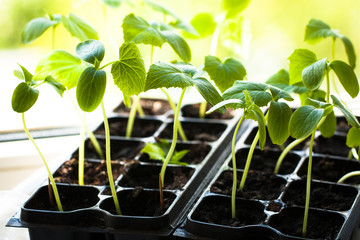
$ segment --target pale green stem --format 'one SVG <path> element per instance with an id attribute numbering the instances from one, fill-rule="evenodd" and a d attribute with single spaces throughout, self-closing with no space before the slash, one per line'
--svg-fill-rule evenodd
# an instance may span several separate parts
<path id="1" fill-rule="evenodd" d="M 185 93 L 186 89 L 185 87 L 182 91 L 181 96 L 180 96 L 176 110 L 174 113 L 173 135 L 172 142 L 170 148 L 164 161 L 162 166 L 160 174 L 161 176 L 161 180 L 162 188 L 164 185 L 164 180 L 166 168 L 168 164 L 172 157 L 172 155 L 175 149 L 177 141 L 177 136 L 179 121 L 179 115 L 181 107 L 181 103 Z"/>
<path id="2" fill-rule="evenodd" d="M 311 137 L 309 149 L 308 166 L 307 174 L 306 193 L 306 197 L 304 213 L 303 226 L 302 233 L 304 238 L 306 236 L 307 228 L 308 216 L 310 201 L 311 185 L 311 181 L 312 163 L 312 154 L 314 138 L 316 130 L 316 129 L 312 132 Z"/>
<path id="3" fill-rule="evenodd" d="M 250 167 L 251 162 L 254 151 L 255 148 L 260 136 L 259 131 L 260 130 L 258 130 L 256 135 L 250 147 L 246 162 L 243 173 L 240 184 L 240 189 L 242 192 L 245 184 L 245 182 L 247 177 L 248 171 Z"/>
<path id="4" fill-rule="evenodd" d="M 135 98 L 133 98 L 133 102 L 131 107 L 127 124 L 126 135 L 127 138 L 130 138 L 131 136 L 132 131 L 136 115 L 136 111 L 137 107 L 138 104 L 140 99 L 137 97 Z"/>
<path id="5" fill-rule="evenodd" d="M 327 87 L 326 96 L 326 102 L 329 103 L 330 101 L 330 83 L 329 70 L 325 70 L 326 72 L 326 83 Z"/>
<path id="6" fill-rule="evenodd" d="M 55 32 L 56 26 L 53 26 L 52 29 L 52 35 L 51 46 L 52 50 L 55 50 Z"/>
<path id="7" fill-rule="evenodd" d="M 215 56 L 216 54 L 220 32 L 222 26 L 222 22 L 225 20 L 223 19 L 217 23 L 216 27 L 212 36 L 210 48 L 210 55 Z"/>
<path id="8" fill-rule="evenodd" d="M 48 178 L 49 178 L 51 183 L 54 195 L 57 205 L 58 209 L 62 212 L 63 210 L 56 184 L 49 167 L 46 161 L 44 156 L 38 147 L 31 135 L 26 125 L 24 112 L 23 114 L 22 112 L 22 118 L 24 130 L 27 136 L 32 143 L 35 147 L 41 158 L 46 169 L 48 174 Z"/>
<path id="9" fill-rule="evenodd" d="M 353 151 L 352 150 L 354 149 L 350 149 L 349 153 L 348 151 L 348 156 L 347 157 L 349 160 L 352 159 L 353 155 Z"/>
<path id="10" fill-rule="evenodd" d="M 104 123 L 106 142 L 106 164 L 108 177 L 111 191 L 114 202 L 115 207 L 118 215 L 121 215 L 121 212 L 117 196 L 115 187 L 114 182 L 112 171 L 111 163 L 110 134 L 109 125 L 103 101 L 102 100 L 101 105 L 102 111 L 104 119 Z"/>
<path id="11" fill-rule="evenodd" d="M 161 91 L 165 94 L 170 105 L 174 113 L 175 113 L 176 109 L 176 105 L 175 104 L 172 100 L 170 96 L 166 90 L 167 89 L 161 88 Z M 188 141 L 184 131 L 182 125 L 180 121 L 178 121 L 178 129 L 180 136 L 183 142 L 184 141 Z"/>
<path id="12" fill-rule="evenodd" d="M 344 181 L 351 177 L 358 176 L 360 176 L 360 171 L 355 171 L 348 173 L 338 180 L 338 183 L 344 183 Z"/>
<path id="13" fill-rule="evenodd" d="M 245 116 L 245 112 L 244 112 L 236 127 L 233 135 L 231 148 L 232 152 L 232 156 L 233 174 L 233 180 L 231 200 L 232 214 L 232 218 L 235 219 L 236 217 L 236 207 L 235 203 L 236 197 L 237 176 L 237 171 L 236 160 L 235 149 L 236 137 L 240 126 Z"/>
<path id="14" fill-rule="evenodd" d="M 136 96 L 133 97 L 135 98 L 139 98 L 138 105 L 137 103 L 136 109 L 140 117 L 146 116 L 145 115 L 145 114 L 142 108 L 140 100 L 140 97 Z"/>
<path id="15" fill-rule="evenodd" d="M 207 101 L 202 101 L 204 102 L 201 102 L 199 110 L 199 116 L 200 118 L 204 118 L 205 116 L 207 104 Z"/>
<path id="16" fill-rule="evenodd" d="M 334 72 L 332 75 L 331 81 L 334 88 L 334 90 L 339 96 L 339 90 L 338 90 L 334 75 Z M 336 39 L 337 38 L 333 37 L 332 42 L 332 60 L 335 60 L 335 45 Z"/>
<path id="17" fill-rule="evenodd" d="M 99 70 L 101 70 L 110 65 L 114 64 L 114 63 L 118 61 L 113 61 L 111 62 L 110 62 L 100 67 L 99 66 Z"/>
<path id="18" fill-rule="evenodd" d="M 79 185 L 84 185 L 84 166 L 85 148 L 85 123 L 86 125 L 85 116 L 85 112 L 83 112 L 81 128 L 80 137 L 79 153 L 78 166 L 78 179 Z"/>

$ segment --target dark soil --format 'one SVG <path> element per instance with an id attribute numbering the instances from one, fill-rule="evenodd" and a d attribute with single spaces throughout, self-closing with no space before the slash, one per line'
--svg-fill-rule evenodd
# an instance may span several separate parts
<path id="1" fill-rule="evenodd" d="M 188 105 L 184 106 L 181 110 L 183 118 L 184 117 L 195 118 L 199 118 L 199 111 L 200 103 L 196 104 Z M 207 119 L 231 119 L 234 117 L 235 113 L 233 110 L 229 109 L 228 108 L 224 114 L 222 114 L 216 111 L 210 114 L 206 114 L 205 117 Z M 206 111 L 210 109 L 211 107 L 208 103 L 207 106 Z"/>
<path id="2" fill-rule="evenodd" d="M 240 199 L 236 199 L 236 218 L 232 220 L 231 213 L 231 198 L 223 196 L 210 196 L 203 198 L 201 202 L 197 208 L 194 212 L 191 217 L 194 220 L 209 223 L 224 225 L 233 227 L 237 227 L 246 225 L 250 225 L 261 224 L 265 220 L 266 216 L 264 212 L 264 206 L 259 202 Z"/>
<path id="3" fill-rule="evenodd" d="M 99 190 L 93 187 L 61 185 L 57 184 L 57 188 L 59 193 L 62 206 L 65 211 L 69 211 L 73 210 L 86 208 L 94 206 L 99 200 L 98 196 Z M 44 186 L 37 191 L 29 200 L 24 207 L 28 209 L 47 210 L 54 211 L 58 211 L 56 204 L 53 206 L 50 204 L 49 199 L 48 187 Z"/>
<path id="4" fill-rule="evenodd" d="M 334 136 L 329 138 L 325 138 L 321 136 L 315 139 L 313 149 L 314 152 L 345 157 L 347 157 L 350 150 L 350 148 L 346 146 L 346 138 L 345 136 L 334 135 Z"/>
<path id="5" fill-rule="evenodd" d="M 156 120 L 144 119 L 136 118 L 134 122 L 133 128 L 132 132 L 131 137 L 140 137 L 138 138 L 148 137 L 152 136 L 162 123 L 161 121 Z M 113 118 L 109 118 L 109 122 L 110 134 L 112 136 L 126 136 L 126 132 L 128 120 L 128 118 L 115 117 Z M 101 126 L 97 128 L 94 132 L 94 134 L 99 135 L 105 136 L 105 132 L 104 127 L 102 124 Z"/>
<path id="6" fill-rule="evenodd" d="M 278 212 L 282 209 L 283 205 L 284 204 L 276 200 L 272 200 L 274 201 L 270 201 L 267 206 L 266 209 L 268 211 Z"/>
<path id="7" fill-rule="evenodd" d="M 274 144 L 273 144 L 267 131 L 265 148 L 271 148 L 276 149 L 281 151 L 287 146 L 295 140 L 294 138 L 290 137 L 284 142 L 282 146 L 281 146 Z M 246 144 L 251 145 L 254 138 L 258 130 L 258 127 L 255 127 L 250 133 L 248 137 L 246 138 L 245 143 Z M 309 145 L 309 141 L 310 139 L 311 138 L 307 139 L 293 148 L 293 150 L 302 150 L 306 149 Z"/>
<path id="8" fill-rule="evenodd" d="M 309 213 L 306 238 L 316 239 L 329 240 L 337 239 L 337 236 L 342 226 L 344 219 L 340 214 L 315 210 L 310 209 Z M 294 236 L 302 237 L 302 228 L 303 224 L 304 208 L 290 208 L 282 210 L 280 214 L 272 216 L 268 224 L 278 230 L 284 234 Z"/>
<path id="9" fill-rule="evenodd" d="M 111 147 L 110 149 L 111 151 L 111 160 L 127 161 L 132 160 L 139 154 L 141 150 L 144 146 L 144 142 L 132 140 L 120 140 L 112 139 L 110 143 Z M 90 140 L 85 141 L 85 158 L 100 159 Z M 100 138 L 98 141 L 105 156 L 105 139 Z M 76 151 L 72 156 L 72 158 L 78 158 L 78 151 Z"/>
<path id="10" fill-rule="evenodd" d="M 146 188 L 159 189 L 159 174 L 162 166 L 149 165 L 133 164 L 126 172 L 119 182 L 119 186 L 126 187 L 137 187 Z M 191 177 L 195 170 L 192 168 L 181 166 L 183 167 L 178 167 L 168 166 L 166 170 L 164 184 L 165 184 L 164 189 L 171 190 L 179 189 L 182 190 L 185 185 Z"/>
<path id="11" fill-rule="evenodd" d="M 190 164 L 200 164 L 205 158 L 210 151 L 211 149 L 210 145 L 204 143 L 196 144 L 184 144 L 180 143 L 176 145 L 176 151 L 186 150 L 190 150 L 189 151 L 181 160 L 181 162 L 184 162 Z M 140 161 L 144 162 L 157 163 L 161 163 L 161 160 L 153 160 L 149 158 L 148 154 L 142 154 L 139 159 Z"/>
<path id="12" fill-rule="evenodd" d="M 84 161 L 84 185 L 109 185 L 105 159 L 101 161 Z M 78 160 L 75 158 L 71 158 L 73 159 L 67 161 L 60 166 L 57 170 L 54 175 L 55 181 L 62 183 L 78 184 Z M 113 178 L 117 179 L 123 171 L 124 168 L 122 164 L 113 161 L 111 165 L 112 165 L 112 170 Z"/>
<path id="13" fill-rule="evenodd" d="M 248 199 L 273 200 L 278 198 L 283 190 L 286 184 L 286 180 L 273 174 L 269 173 L 265 173 L 253 171 L 250 170 L 247 177 L 245 185 L 243 191 L 239 191 L 239 186 L 242 174 L 242 172 L 238 171 L 237 178 L 237 191 L 236 196 Z M 210 190 L 215 193 L 229 195 L 231 195 L 232 191 L 233 176 L 232 171 L 228 170 L 222 173 L 211 187 Z"/>
<path id="14" fill-rule="evenodd" d="M 333 184 L 329 184 L 316 182 L 312 182 L 311 187 L 310 203 L 310 207 L 330 210 L 345 211 L 350 209 L 357 195 L 358 191 L 354 188 L 349 186 L 345 186 Z M 284 202 L 289 205 L 304 206 L 305 204 L 306 180 L 302 180 L 300 181 L 295 181 L 291 183 L 289 188 L 285 192 L 283 199 Z"/>
<path id="15" fill-rule="evenodd" d="M 342 133 L 346 133 L 350 130 L 351 126 L 352 125 L 349 125 L 345 117 L 341 116 L 339 116 L 335 119 L 337 119 L 337 126 L 336 131 Z M 360 117 L 357 117 L 357 120 L 360 121 Z"/>
<path id="16" fill-rule="evenodd" d="M 262 151 L 259 149 L 255 149 L 251 162 L 250 169 L 258 171 L 273 173 L 279 156 L 280 156 L 281 152 L 276 151 L 268 149 Z M 301 157 L 292 153 L 288 153 L 282 163 L 280 167 L 279 174 L 288 174 L 292 173 L 295 169 Z M 249 148 L 239 149 L 236 153 L 236 165 L 238 169 L 243 169 L 245 166 L 249 150 Z M 228 166 L 232 168 L 232 161 L 230 161 Z"/>
<path id="17" fill-rule="evenodd" d="M 147 216 L 151 217 L 156 216 L 162 216 L 163 212 L 160 207 L 159 195 L 159 191 L 154 191 L 144 190 L 141 188 L 137 188 L 132 190 L 124 190 L 117 193 L 121 211 L 123 215 L 132 216 Z M 109 197 L 100 204 L 100 208 L 105 210 L 113 214 L 117 214 L 114 205 L 113 198 Z M 164 212 L 169 208 L 176 197 L 176 195 L 170 192 L 164 191 Z"/>
<path id="18" fill-rule="evenodd" d="M 182 125 L 186 136 L 188 140 L 208 141 L 210 142 L 215 141 L 219 138 L 226 128 L 226 124 L 210 123 L 209 123 L 187 122 L 189 121 L 185 122 L 181 122 Z M 169 123 L 166 128 L 160 133 L 159 138 L 172 139 L 173 131 L 173 123 Z M 182 140 L 180 136 L 178 136 L 178 140 Z"/>
<path id="19" fill-rule="evenodd" d="M 143 98 L 139 100 L 145 115 L 152 115 L 152 116 L 156 115 L 160 115 L 164 114 L 170 110 L 171 110 L 171 106 L 169 104 L 166 100 L 158 99 L 149 99 Z M 113 112 L 118 113 L 122 115 L 129 115 L 130 109 L 125 106 L 123 102 L 113 110 Z"/>
<path id="20" fill-rule="evenodd" d="M 351 160 L 342 159 L 331 157 L 325 155 L 321 157 L 313 157 L 312 174 L 312 179 L 327 181 L 336 183 L 341 177 L 350 172 L 355 171 L 360 171 L 360 166 L 359 162 Z M 298 173 L 299 177 L 306 177 L 307 173 L 308 160 L 306 160 L 301 167 Z M 357 185 L 360 184 L 360 176 L 351 177 L 344 183 Z"/>

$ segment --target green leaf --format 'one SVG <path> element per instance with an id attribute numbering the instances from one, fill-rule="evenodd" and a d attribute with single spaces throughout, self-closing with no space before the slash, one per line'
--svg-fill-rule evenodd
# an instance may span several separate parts
<path id="1" fill-rule="evenodd" d="M 253 102 L 260 107 L 265 106 L 272 100 L 272 95 L 268 92 L 269 86 L 266 84 L 261 83 L 257 82 L 243 81 L 236 81 L 233 86 L 224 92 L 222 96 L 224 100 L 231 99 L 238 99 L 244 102 L 245 102 L 245 97 L 243 92 L 244 90 L 248 90 L 250 95 Z M 232 105 L 233 108 L 242 108 L 242 106 L 240 105 Z"/>
<path id="2" fill-rule="evenodd" d="M 104 4 L 110 7 L 115 8 L 119 7 L 122 3 L 122 0 L 101 0 Z"/>
<path id="3" fill-rule="evenodd" d="M 347 135 L 346 144 L 348 147 L 352 148 L 356 148 L 360 146 L 360 128 L 352 127 L 349 131 Z"/>
<path id="4" fill-rule="evenodd" d="M 212 35 L 214 32 L 217 24 L 216 23 L 212 15 L 208 13 L 199 13 L 201 14 L 197 14 L 191 21 L 191 23 L 194 28 L 201 38 L 203 38 Z"/>
<path id="5" fill-rule="evenodd" d="M 318 89 L 320 86 L 324 78 L 326 70 L 327 70 L 327 63 L 326 58 L 324 58 L 304 68 L 302 72 L 302 79 L 304 84 L 308 89 L 312 91 Z"/>
<path id="6" fill-rule="evenodd" d="M 268 78 L 265 83 L 269 84 L 273 86 L 275 86 L 279 88 L 283 89 L 283 87 L 287 87 L 289 84 L 290 80 L 288 71 L 284 69 L 279 70 L 279 71 Z"/>
<path id="7" fill-rule="evenodd" d="M 49 28 L 57 24 L 57 21 L 54 21 L 44 17 L 39 17 L 41 18 L 36 18 L 27 23 L 24 29 L 21 34 L 21 40 L 24 44 L 28 44 L 32 42 L 38 38 Z"/>
<path id="8" fill-rule="evenodd" d="M 52 76 L 47 76 L 44 81 L 48 84 L 52 86 L 61 97 L 62 97 L 64 92 L 66 91 L 66 87 L 62 84 L 61 83 L 56 81 Z"/>
<path id="9" fill-rule="evenodd" d="M 190 62 L 191 60 L 191 50 L 185 39 L 178 35 L 172 31 L 168 30 L 164 31 L 161 31 L 161 34 L 166 40 L 177 54 L 182 60 L 186 62 Z"/>
<path id="10" fill-rule="evenodd" d="M 169 23 L 172 27 L 183 30 L 185 32 L 184 36 L 189 37 L 188 35 L 190 35 L 190 38 L 193 38 L 199 36 L 199 34 L 191 24 L 183 20 L 177 19 L 179 20 L 174 21 Z"/>
<path id="11" fill-rule="evenodd" d="M 38 80 L 45 79 L 48 75 L 52 75 L 55 79 L 57 81 L 63 84 L 66 88 L 70 89 L 76 86 L 79 78 L 82 73 L 86 67 L 82 65 L 81 59 L 67 52 L 61 50 L 57 50 L 52 52 L 48 55 L 41 59 L 36 68 L 35 74 L 34 78 Z"/>
<path id="12" fill-rule="evenodd" d="M 161 47 L 162 45 L 165 41 L 165 39 L 158 29 L 150 25 L 146 20 L 131 13 L 124 18 L 122 26 L 123 29 L 124 39 L 125 42 L 130 42 L 132 41 L 136 43 L 151 44 L 149 45 Z"/>
<path id="13" fill-rule="evenodd" d="M 105 92 L 106 86 L 106 75 L 105 71 L 101 70 L 97 70 L 93 67 L 89 67 L 84 70 L 79 79 L 76 90 L 76 95 L 79 106 L 82 110 L 87 112 L 91 112 L 97 108 L 100 104 L 103 98 Z"/>
<path id="14" fill-rule="evenodd" d="M 62 16 L 62 21 L 65 27 L 71 35 L 77 38 L 81 41 L 84 41 L 90 39 L 98 39 L 98 34 L 96 30 L 88 23 L 84 20 L 72 13 L 70 13 L 69 16 Z"/>
<path id="15" fill-rule="evenodd" d="M 313 44 L 318 42 L 324 38 L 331 37 L 339 37 L 339 35 L 337 31 L 332 29 L 329 25 L 324 22 L 320 20 L 315 19 L 311 19 L 309 23 L 307 24 L 305 32 L 305 41 Z"/>
<path id="16" fill-rule="evenodd" d="M 197 89 L 206 101 L 212 106 L 216 105 L 217 104 L 223 100 L 221 96 L 216 89 L 207 79 L 203 78 L 195 78 L 194 80 L 194 84 Z M 224 114 L 226 110 L 225 107 L 223 107 L 218 110 L 220 113 Z"/>
<path id="17" fill-rule="evenodd" d="M 25 80 L 25 78 L 22 71 L 18 70 L 14 70 L 14 72 L 13 72 L 15 77 L 16 77 L 21 80 Z"/>
<path id="18" fill-rule="evenodd" d="M 272 97 L 272 98 L 274 101 L 278 101 L 280 99 L 284 99 L 288 101 L 292 101 L 294 100 L 291 96 L 290 94 L 285 91 L 284 91 L 279 88 L 272 86 L 270 86 L 270 90 Z"/>
<path id="19" fill-rule="evenodd" d="M 291 54 L 292 55 L 288 58 L 290 62 L 289 66 L 290 84 L 292 85 L 298 82 L 302 82 L 302 75 L 303 69 L 317 61 L 317 58 L 315 54 L 309 50 L 305 49 L 297 49 Z"/>
<path id="20" fill-rule="evenodd" d="M 15 89 L 12 96 L 12 107 L 15 112 L 21 113 L 25 112 L 31 108 L 34 105 L 38 98 L 39 92 L 38 90 L 31 87 L 27 84 L 25 82 L 21 82 Z"/>
<path id="21" fill-rule="evenodd" d="M 325 120 L 321 125 L 319 128 L 320 131 L 323 137 L 328 138 L 334 135 L 334 134 L 336 130 L 337 123 L 336 121 L 336 117 L 333 111 L 331 111 L 331 113 L 327 115 Z"/>
<path id="22" fill-rule="evenodd" d="M 333 101 L 334 106 L 336 107 L 342 112 L 344 116 L 347 120 L 348 124 L 354 127 L 359 128 L 360 128 L 360 125 L 355 115 L 350 112 L 341 102 L 336 96 L 332 95 L 331 96 L 331 97 Z"/>
<path id="23" fill-rule="evenodd" d="M 24 67 L 22 65 L 18 64 L 22 70 L 22 73 L 26 84 L 30 85 L 33 79 L 33 75 Z"/>
<path id="24" fill-rule="evenodd" d="M 267 123 L 269 135 L 271 139 L 272 143 L 280 145 L 284 143 L 288 138 L 290 133 L 288 127 L 291 115 L 292 115 L 292 111 L 290 107 L 285 103 L 283 102 L 279 102 L 271 101 L 270 106 L 268 112 L 268 119 Z"/>
<path id="25" fill-rule="evenodd" d="M 173 11 L 166 7 L 165 6 L 153 1 L 149 0 L 143 0 L 143 2 L 149 6 L 154 10 L 163 14 L 171 16 L 175 18 L 175 19 L 179 19 L 179 18 Z"/>
<path id="26" fill-rule="evenodd" d="M 132 42 L 128 43 L 123 43 L 119 50 L 119 61 L 117 61 L 112 65 L 111 72 L 114 78 L 114 82 L 123 93 L 126 105 L 129 106 L 130 101 L 130 96 L 139 94 L 144 91 L 146 79 L 146 74 L 145 65 L 140 52 L 138 48 L 135 43 Z"/>
<path id="27" fill-rule="evenodd" d="M 209 75 L 221 92 L 223 92 L 229 88 L 234 84 L 235 80 L 243 80 L 246 75 L 246 71 L 243 65 L 238 61 L 232 58 L 228 58 L 222 63 L 220 59 L 214 56 L 205 56 L 205 65 L 204 69 Z"/>
<path id="28" fill-rule="evenodd" d="M 356 57 L 353 45 L 350 40 L 346 37 L 345 36 L 341 36 L 341 38 L 345 47 L 346 53 L 348 58 L 349 64 L 352 68 L 355 68 L 356 64 Z"/>
<path id="29" fill-rule="evenodd" d="M 167 88 L 174 87 L 185 88 L 193 85 L 194 81 L 189 73 L 181 69 L 174 64 L 161 62 L 156 63 L 151 65 L 147 75 L 146 83 L 145 87 L 145 91 L 152 89 L 155 89 L 163 87 Z"/>
<path id="30" fill-rule="evenodd" d="M 330 63 L 330 68 L 333 69 L 341 83 L 344 88 L 349 94 L 352 98 L 354 98 L 358 95 L 359 91 L 359 85 L 358 80 L 351 66 L 350 66 L 344 62 L 339 60 L 335 60 Z"/>
<path id="31" fill-rule="evenodd" d="M 323 116 L 324 110 L 323 108 L 315 108 L 314 106 L 308 105 L 304 105 L 306 106 L 302 106 L 295 111 L 292 115 L 290 119 L 289 126 L 290 135 L 294 138 L 298 139 L 303 138 L 307 136 L 313 131 L 314 131 Z"/>
<path id="32" fill-rule="evenodd" d="M 183 162 L 181 162 L 181 159 L 183 159 L 185 155 L 190 151 L 188 150 L 183 150 L 181 151 L 175 151 L 173 154 L 169 163 L 171 164 L 184 165 L 188 165 L 187 163 Z"/>
<path id="33" fill-rule="evenodd" d="M 87 62 L 95 65 L 95 66 L 99 65 L 102 60 L 103 60 L 105 52 L 105 48 L 103 44 L 99 41 L 95 40 L 86 40 L 86 41 L 79 43 L 76 48 L 76 53 L 78 57 Z"/>
<path id="34" fill-rule="evenodd" d="M 159 160 L 164 161 L 165 159 L 165 154 L 163 150 L 159 145 L 158 143 L 152 143 L 148 142 L 141 151 L 143 153 L 144 153 L 148 154 L 150 159 L 155 160 Z"/>
<path id="35" fill-rule="evenodd" d="M 249 5 L 250 1 L 251 0 L 223 0 L 223 8 L 227 11 L 226 18 L 233 18 L 235 17 L 245 9 Z"/>

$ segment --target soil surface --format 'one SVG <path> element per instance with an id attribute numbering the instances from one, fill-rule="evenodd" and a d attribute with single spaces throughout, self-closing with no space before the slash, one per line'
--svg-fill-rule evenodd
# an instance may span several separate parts
<path id="1" fill-rule="evenodd" d="M 123 215 L 134 216 L 159 216 L 163 214 L 163 211 L 160 206 L 159 195 L 159 191 L 152 191 L 144 190 L 141 188 L 136 188 L 132 190 L 126 190 L 118 192 L 118 197 L 121 211 Z M 100 208 L 105 210 L 113 214 L 116 214 L 116 212 L 112 197 L 107 198 L 101 203 Z M 169 208 L 176 197 L 176 195 L 170 192 L 164 191 L 164 212 Z"/>
<path id="2" fill-rule="evenodd" d="M 336 183 L 341 177 L 350 172 L 355 171 L 360 171 L 360 167 L 359 162 L 351 160 L 342 159 L 330 157 L 326 155 L 322 157 L 313 157 L 312 174 L 312 179 L 327 181 Z M 307 173 L 308 160 L 306 160 L 301 167 L 298 173 L 299 177 L 306 177 Z M 345 181 L 346 184 L 360 185 L 360 176 L 354 176 Z"/>
<path id="3" fill-rule="evenodd" d="M 84 161 L 84 185 L 109 185 L 105 159 L 100 161 Z M 73 159 L 67 161 L 60 166 L 55 173 L 54 176 L 56 182 L 63 183 L 78 184 L 78 160 L 75 158 L 71 158 Z M 124 170 L 124 166 L 118 162 L 113 161 L 111 165 L 112 165 L 112 170 L 113 178 L 117 179 Z"/>
<path id="4" fill-rule="evenodd" d="M 284 188 L 286 184 L 286 180 L 273 174 L 254 171 L 250 170 L 247 177 L 245 185 L 243 191 L 240 191 L 238 187 L 240 183 L 242 172 L 238 172 L 237 177 L 237 197 L 240 197 L 248 199 L 273 200 L 279 197 Z M 211 187 L 211 192 L 220 194 L 231 195 L 232 191 L 233 176 L 232 171 L 228 170 L 223 172 Z"/>
<path id="5" fill-rule="evenodd" d="M 357 195 L 357 189 L 351 187 L 333 184 L 329 184 L 316 182 L 312 182 L 311 187 L 310 203 L 310 207 L 331 210 L 342 211 L 346 211 L 350 209 Z M 289 188 L 285 192 L 283 199 L 284 202 L 289 205 L 304 206 L 305 202 L 306 180 L 296 181 L 292 182 Z"/>
<path id="6" fill-rule="evenodd" d="M 184 106 L 181 110 L 183 118 L 184 117 L 195 118 L 199 118 L 199 113 L 200 103 L 196 104 L 188 105 Z M 222 114 L 216 111 L 210 114 L 205 114 L 205 118 L 208 119 L 232 119 L 235 115 L 235 111 L 229 109 L 228 108 L 224 114 Z M 210 109 L 211 107 L 208 103 L 207 106 L 206 111 Z"/>
<path id="7" fill-rule="evenodd" d="M 182 125 L 186 136 L 188 140 L 209 141 L 209 142 L 214 141 L 215 141 L 219 138 L 226 128 L 226 125 L 222 124 L 208 123 L 186 122 L 181 122 Z M 173 129 L 173 123 L 171 123 L 160 133 L 159 138 L 172 139 Z M 181 138 L 178 134 L 178 140 L 181 140 Z"/>
<path id="8" fill-rule="evenodd" d="M 161 166 L 147 165 L 143 165 L 134 163 L 126 172 L 119 182 L 119 186 L 126 187 L 137 187 L 146 188 L 159 189 L 159 174 L 161 170 Z M 164 184 L 165 184 L 164 189 L 171 190 L 177 189 L 182 190 L 185 185 L 191 177 L 195 170 L 192 168 L 182 166 L 178 167 L 168 166 L 166 170 Z"/>
<path id="9" fill-rule="evenodd" d="M 259 149 L 255 149 L 254 153 L 252 157 L 250 168 L 252 170 L 261 171 L 271 173 L 273 173 L 278 159 L 281 153 L 277 151 L 266 149 L 263 152 Z M 282 163 L 280 167 L 279 174 L 288 174 L 292 173 L 295 169 L 301 157 L 292 153 L 288 153 Z M 236 154 L 236 165 L 238 169 L 243 169 L 245 166 L 249 150 L 249 148 L 244 148 L 238 150 Z M 232 161 L 230 161 L 228 166 L 232 168 Z"/>
<path id="10" fill-rule="evenodd" d="M 334 240 L 337 236 L 343 223 L 344 219 L 341 215 L 335 213 L 319 211 L 310 210 L 309 213 L 307 231 L 306 237 L 311 239 Z M 282 212 L 278 215 L 274 215 L 270 220 L 269 225 L 277 229 L 284 234 L 294 236 L 302 237 L 302 231 L 304 211 L 302 208 L 291 208 Z"/>
<path id="11" fill-rule="evenodd" d="M 131 136 L 134 137 L 148 137 L 152 136 L 162 123 L 162 122 L 157 120 L 141 119 L 137 119 L 139 118 L 135 119 Z M 125 136 L 127 127 L 128 119 L 126 118 L 110 118 L 109 121 L 110 135 L 113 136 Z M 94 134 L 99 135 L 105 136 L 105 132 L 104 127 L 103 125 L 94 131 Z"/>
<path id="12" fill-rule="evenodd" d="M 171 106 L 169 104 L 166 100 L 158 99 L 152 99 L 140 98 L 140 103 L 144 112 L 145 115 L 160 115 L 164 114 L 170 110 L 171 110 Z M 123 102 L 112 111 L 123 115 L 129 115 L 130 109 L 125 106 Z"/>
<path id="13" fill-rule="evenodd" d="M 344 136 L 335 135 L 329 138 L 325 138 L 321 136 L 315 139 L 313 149 L 314 152 L 338 156 L 347 157 L 350 150 L 350 148 L 346 146 L 346 137 Z"/>
<path id="14" fill-rule="evenodd" d="M 210 152 L 211 148 L 210 146 L 204 143 L 196 144 L 182 144 L 180 143 L 176 145 L 176 151 L 186 150 L 190 150 L 189 151 L 181 160 L 181 162 L 184 162 L 188 164 L 200 164 L 205 158 L 209 152 Z M 149 158 L 148 154 L 142 154 L 139 160 L 142 162 L 157 163 L 161 163 L 161 160 L 153 160 Z"/>
<path id="15" fill-rule="evenodd" d="M 212 196 L 210 197 L 205 197 L 194 212 L 191 217 L 194 220 L 211 223 L 229 226 L 233 227 L 237 227 L 246 225 L 250 225 L 261 224 L 265 220 L 266 216 L 264 212 L 264 206 L 258 202 L 249 201 L 240 199 L 237 199 L 236 204 L 236 218 L 232 220 L 231 213 L 231 198 L 227 197 L 217 196 Z"/>

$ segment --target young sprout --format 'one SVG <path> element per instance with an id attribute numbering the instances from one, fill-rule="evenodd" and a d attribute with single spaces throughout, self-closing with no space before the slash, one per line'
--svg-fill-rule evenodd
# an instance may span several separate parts
<path id="1" fill-rule="evenodd" d="M 277 101 L 283 99 L 292 101 L 292 97 L 287 93 L 275 87 L 266 84 L 246 81 L 236 81 L 232 87 L 226 90 L 222 96 L 225 100 L 212 108 L 206 113 L 210 113 L 220 107 L 227 106 L 235 109 L 240 108 L 244 110 L 242 117 L 236 126 L 232 140 L 232 153 L 233 175 L 232 198 L 232 218 L 236 218 L 236 210 L 235 205 L 237 172 L 235 150 L 236 136 L 239 128 L 244 118 L 253 120 L 258 122 L 258 131 L 250 147 L 239 188 L 242 192 L 243 190 L 255 148 L 258 142 L 261 150 L 264 150 L 266 139 L 266 124 L 268 125 L 268 129 L 271 139 L 276 143 L 281 144 L 288 138 L 289 134 L 287 127 L 291 114 L 291 109 L 286 103 Z M 270 101 L 270 107 L 266 116 L 265 117 L 260 107 L 268 105 Z"/>
<path id="2" fill-rule="evenodd" d="M 51 84 L 61 96 L 65 90 L 65 88 L 62 84 L 55 81 L 52 76 L 48 76 L 42 81 L 37 81 L 33 80 L 33 76 L 27 69 L 20 65 L 22 71 L 16 71 L 15 75 L 24 81 L 19 84 L 15 89 L 13 93 L 12 100 L 12 107 L 14 111 L 22 114 L 22 119 L 24 130 L 30 140 L 36 149 L 42 160 L 45 167 L 47 171 L 49 180 L 49 185 L 51 181 L 51 187 L 49 186 L 49 195 L 50 203 L 52 203 L 53 196 L 52 193 L 53 192 L 57 206 L 59 211 L 63 211 L 63 209 L 60 198 L 55 181 L 53 177 L 47 162 L 44 156 L 35 142 L 30 133 L 27 127 L 25 119 L 25 112 L 29 110 L 36 102 L 39 95 L 39 91 L 37 87 L 44 83 Z"/>
<path id="3" fill-rule="evenodd" d="M 86 68 L 82 73 L 77 83 L 76 95 L 79 106 L 83 111 L 90 112 L 96 109 L 101 104 L 102 111 L 104 119 L 106 150 L 106 163 L 111 192 L 112 194 L 117 214 L 121 215 L 121 212 L 114 184 L 114 180 L 112 175 L 111 162 L 110 139 L 110 135 L 109 126 L 103 101 L 106 85 L 106 72 L 102 69 L 110 65 L 111 65 L 111 72 L 115 83 L 121 90 L 124 96 L 125 102 L 130 102 L 130 96 L 138 94 L 144 90 L 146 75 L 145 67 L 139 51 L 137 47 L 134 43 L 123 43 L 119 50 L 119 60 L 108 63 L 100 67 L 100 64 L 103 59 L 105 53 L 105 49 L 102 43 L 96 40 L 86 40 L 77 46 L 76 51 L 79 57 L 83 60 L 92 65 Z"/>

